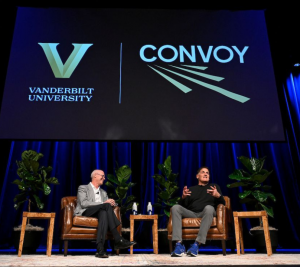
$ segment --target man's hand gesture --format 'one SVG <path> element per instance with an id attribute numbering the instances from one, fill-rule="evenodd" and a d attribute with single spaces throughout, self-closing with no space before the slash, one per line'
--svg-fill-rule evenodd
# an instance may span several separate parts
<path id="1" fill-rule="evenodd" d="M 112 206 L 115 206 L 115 200 L 113 199 L 108 199 L 103 203 L 108 203 Z"/>
<path id="2" fill-rule="evenodd" d="M 191 192 L 187 187 L 186 185 L 183 189 L 182 199 L 185 199 L 186 197 L 191 195 Z"/>
<path id="3" fill-rule="evenodd" d="M 211 189 L 207 189 L 207 193 L 208 193 L 214 197 L 218 198 L 222 195 L 217 191 L 216 186 L 211 186 L 210 185 Z"/>

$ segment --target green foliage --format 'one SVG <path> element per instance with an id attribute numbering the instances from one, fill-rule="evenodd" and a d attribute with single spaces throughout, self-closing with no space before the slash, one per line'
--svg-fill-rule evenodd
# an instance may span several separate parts
<path id="1" fill-rule="evenodd" d="M 136 184 L 128 181 L 130 177 L 132 172 L 131 168 L 127 165 L 124 165 L 120 167 L 119 167 L 117 163 L 117 167 L 115 170 L 115 175 L 111 174 L 108 174 L 107 177 L 108 181 L 106 182 L 106 186 L 107 186 L 114 189 L 114 193 L 109 193 L 109 197 L 114 199 L 120 208 L 120 211 L 121 215 L 125 214 L 127 211 L 132 209 L 133 201 L 134 201 L 136 197 L 132 195 L 128 195 L 128 190 Z"/>
<path id="2" fill-rule="evenodd" d="M 243 187 L 243 192 L 239 193 L 240 202 L 242 203 L 253 204 L 256 210 L 261 210 L 262 208 L 266 211 L 269 216 L 274 217 L 274 213 L 273 208 L 268 204 L 269 200 L 275 202 L 276 200 L 275 196 L 271 193 L 265 191 L 271 190 L 271 186 L 261 184 L 268 178 L 272 171 L 266 171 L 263 167 L 266 157 L 260 158 L 250 158 L 243 156 L 238 157 L 239 161 L 244 165 L 247 170 L 239 169 L 235 169 L 232 174 L 228 175 L 230 179 L 236 180 L 238 181 L 227 185 L 228 188 Z"/>
<path id="3" fill-rule="evenodd" d="M 37 206 L 40 211 L 44 208 L 44 204 L 41 200 L 38 195 L 39 191 L 43 191 L 44 195 L 48 195 L 51 193 L 51 189 L 48 184 L 53 184 L 58 185 L 59 183 L 56 177 L 48 177 L 52 170 L 51 166 L 46 167 L 42 166 L 40 167 L 39 161 L 44 155 L 33 150 L 25 150 L 21 156 L 21 160 L 16 162 L 18 167 L 17 174 L 20 178 L 13 181 L 12 183 L 17 185 L 19 189 L 20 193 L 15 196 L 14 201 L 15 203 L 13 208 L 18 209 L 22 203 L 28 201 L 28 209 L 30 212 L 30 203 Z"/>
<path id="4" fill-rule="evenodd" d="M 180 197 L 173 197 L 174 193 L 180 188 L 177 185 L 177 180 L 178 174 L 172 173 L 171 162 L 171 156 L 168 156 L 166 160 L 165 160 L 163 164 L 158 164 L 158 168 L 161 172 L 163 174 L 154 174 L 153 179 L 159 184 L 155 187 L 158 189 L 158 196 L 157 203 L 154 204 L 153 207 L 157 207 L 163 210 L 164 214 L 160 216 L 163 216 L 165 215 L 169 217 L 170 215 L 170 208 L 177 203 L 180 199 Z"/>

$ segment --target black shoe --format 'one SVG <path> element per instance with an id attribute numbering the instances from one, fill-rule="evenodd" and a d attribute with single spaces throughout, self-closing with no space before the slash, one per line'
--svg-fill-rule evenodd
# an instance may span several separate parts
<path id="1" fill-rule="evenodd" d="M 102 258 L 108 258 L 109 257 L 107 253 L 103 251 L 98 251 L 100 252 L 96 252 L 95 257 Z"/>
<path id="2" fill-rule="evenodd" d="M 95 255 L 95 257 L 102 258 L 109 258 L 108 254 L 105 253 L 107 252 L 102 253 L 98 253 L 98 251 Z"/>
<path id="3" fill-rule="evenodd" d="M 105 248 L 98 248 L 96 253 L 95 256 L 95 257 L 102 258 L 108 258 L 109 257 L 105 250 L 103 249 Z"/>
<path id="4" fill-rule="evenodd" d="M 117 242 L 115 242 L 114 246 L 114 250 L 127 248 L 131 246 L 136 244 L 136 242 L 134 241 L 129 241 L 125 239 L 122 236 L 121 239 Z"/>

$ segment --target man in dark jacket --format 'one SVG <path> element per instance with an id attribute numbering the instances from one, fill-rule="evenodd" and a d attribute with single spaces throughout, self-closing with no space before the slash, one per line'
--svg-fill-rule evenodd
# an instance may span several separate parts
<path id="1" fill-rule="evenodd" d="M 171 254 L 172 257 L 180 257 L 185 254 L 185 247 L 182 243 L 182 218 L 202 218 L 201 222 L 201 226 L 199 230 L 198 235 L 194 243 L 187 251 L 187 255 L 192 256 L 197 256 L 200 244 L 205 244 L 207 233 L 210 228 L 213 218 L 216 214 L 216 208 L 218 204 L 225 204 L 225 201 L 223 197 L 219 185 L 209 182 L 210 175 L 208 167 L 202 167 L 198 169 L 196 177 L 198 180 L 198 185 L 187 188 L 187 186 L 184 187 L 182 197 L 178 203 L 172 207 L 172 225 L 173 229 L 172 240 L 177 242 L 175 249 Z"/>

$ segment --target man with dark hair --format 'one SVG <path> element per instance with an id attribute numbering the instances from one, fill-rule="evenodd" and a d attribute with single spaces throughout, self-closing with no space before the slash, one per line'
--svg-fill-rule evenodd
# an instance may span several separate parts
<path id="1" fill-rule="evenodd" d="M 94 170 L 91 174 L 91 182 L 87 185 L 83 185 L 79 186 L 78 190 L 77 199 L 77 203 L 76 208 L 74 212 L 74 216 L 81 216 L 94 217 L 98 218 L 97 241 L 97 252 L 95 256 L 101 258 L 109 258 L 104 249 L 104 245 L 106 234 L 108 229 L 110 230 L 114 238 L 114 250 L 127 248 L 137 243 L 134 241 L 129 241 L 120 236 L 116 228 L 120 225 L 120 221 L 117 218 L 113 210 L 112 206 L 117 205 L 113 199 L 109 199 L 106 191 L 101 188 L 105 179 L 105 173 L 101 170 Z"/>
<path id="2" fill-rule="evenodd" d="M 187 255 L 192 256 L 198 256 L 199 246 L 206 243 L 207 232 L 210 228 L 213 218 L 216 214 L 216 208 L 218 204 L 225 204 L 225 201 L 223 197 L 219 186 L 214 183 L 209 183 L 210 175 L 208 167 L 204 166 L 198 169 L 196 176 L 198 180 L 198 185 L 187 188 L 186 185 L 183 189 L 182 197 L 178 203 L 172 207 L 172 225 L 173 229 L 172 240 L 176 242 L 175 250 L 171 253 L 171 257 L 180 257 L 185 254 L 185 247 L 182 243 L 182 218 L 202 218 L 198 235 L 194 243 L 187 251 Z"/>

